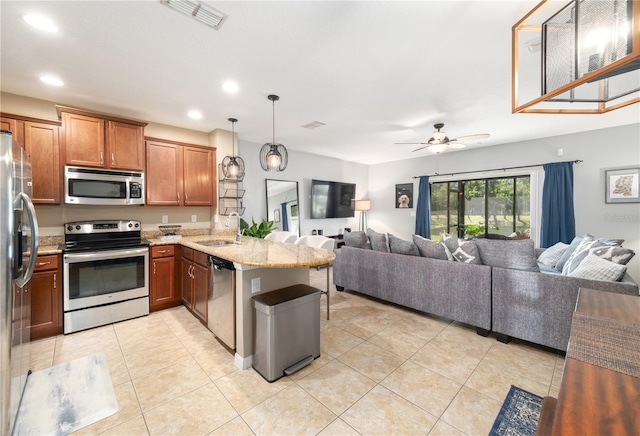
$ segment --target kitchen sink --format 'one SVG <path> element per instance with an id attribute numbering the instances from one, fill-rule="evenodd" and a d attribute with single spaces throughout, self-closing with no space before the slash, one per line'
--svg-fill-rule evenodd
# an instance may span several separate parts
<path id="1" fill-rule="evenodd" d="M 212 247 L 213 246 L 221 246 L 234 244 L 234 242 L 233 241 L 223 240 L 212 240 L 214 241 L 209 241 L 195 242 L 200 245 Z"/>

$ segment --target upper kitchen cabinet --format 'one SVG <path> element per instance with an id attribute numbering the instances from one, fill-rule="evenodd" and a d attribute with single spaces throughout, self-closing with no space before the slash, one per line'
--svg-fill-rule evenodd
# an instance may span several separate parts
<path id="1" fill-rule="evenodd" d="M 62 120 L 62 125 L 64 141 L 64 157 L 66 165 L 74 165 L 129 170 L 144 171 L 144 127 L 146 123 L 121 119 L 105 115 L 97 114 L 78 109 L 60 106 L 56 106 Z"/>
<path id="2" fill-rule="evenodd" d="M 23 121 L 12 118 L 1 116 L 0 119 L 0 130 L 7 130 L 11 131 L 14 138 L 20 145 L 24 147 L 24 140 L 23 133 L 24 129 L 23 125 Z"/>
<path id="3" fill-rule="evenodd" d="M 166 141 L 147 137 L 146 146 L 146 205 L 178 206 L 214 206 L 216 198 L 215 183 L 216 177 L 215 148 L 190 145 Z"/>

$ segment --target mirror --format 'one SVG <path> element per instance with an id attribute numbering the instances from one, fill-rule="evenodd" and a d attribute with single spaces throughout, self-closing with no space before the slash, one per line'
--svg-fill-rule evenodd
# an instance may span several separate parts
<path id="1" fill-rule="evenodd" d="M 299 221 L 298 182 L 281 180 L 266 179 L 267 220 L 274 222 L 273 231 L 288 231 L 294 233 L 299 236 Z"/>

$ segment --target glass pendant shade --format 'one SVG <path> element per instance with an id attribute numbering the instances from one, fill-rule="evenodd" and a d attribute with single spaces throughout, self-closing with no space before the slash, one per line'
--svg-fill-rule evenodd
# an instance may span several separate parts
<path id="1" fill-rule="evenodd" d="M 275 101 L 279 100 L 278 95 L 269 95 L 268 99 L 273 102 L 273 141 L 269 143 L 265 143 L 261 148 L 259 158 L 262 169 L 266 171 L 282 171 L 286 169 L 288 162 L 288 152 L 284 145 L 275 143 Z"/>
<path id="2" fill-rule="evenodd" d="M 232 124 L 232 155 L 224 157 L 222 161 L 222 169 L 224 177 L 230 179 L 236 179 L 243 180 L 245 173 L 245 165 L 243 159 L 240 157 L 235 155 L 235 132 L 234 125 L 238 120 L 234 118 L 229 118 L 229 120 Z"/>

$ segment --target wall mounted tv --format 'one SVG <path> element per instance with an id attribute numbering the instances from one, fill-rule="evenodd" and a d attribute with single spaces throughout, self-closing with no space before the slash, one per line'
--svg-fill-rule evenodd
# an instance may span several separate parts
<path id="1" fill-rule="evenodd" d="M 311 219 L 317 219 L 354 217 L 354 211 L 351 206 L 351 202 L 355 197 L 356 185 L 352 183 L 347 183 L 317 180 L 312 180 L 311 197 Z"/>

